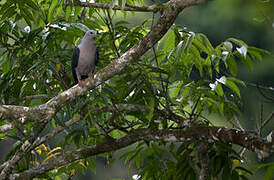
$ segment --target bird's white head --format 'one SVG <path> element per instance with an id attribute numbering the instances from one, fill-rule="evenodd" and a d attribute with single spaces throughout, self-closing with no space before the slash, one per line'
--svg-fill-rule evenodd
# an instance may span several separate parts
<path id="1" fill-rule="evenodd" d="M 94 40 L 93 38 L 99 34 L 96 30 L 88 30 L 85 34 L 81 41 L 81 44 L 80 42 L 79 47 L 86 46 L 84 45 L 90 46 L 88 45 L 94 44 Z"/>
<path id="2" fill-rule="evenodd" d="M 99 34 L 96 30 L 88 30 L 85 34 L 85 36 L 83 37 L 88 38 L 92 38 Z"/>

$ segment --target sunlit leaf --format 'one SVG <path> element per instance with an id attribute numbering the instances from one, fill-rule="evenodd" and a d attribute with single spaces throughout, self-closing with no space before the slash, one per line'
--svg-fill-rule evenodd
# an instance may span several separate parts
<path id="1" fill-rule="evenodd" d="M 58 1 L 59 0 L 52 0 L 51 3 L 51 4 L 48 11 L 48 21 L 51 22 L 52 22 L 53 16 L 55 12 L 55 10 L 54 12 L 56 5 L 57 7 Z"/>
<path id="2" fill-rule="evenodd" d="M 226 81 L 225 85 L 228 87 L 238 95 L 238 97 L 241 97 L 239 88 L 238 87 L 232 80 L 227 78 Z"/>

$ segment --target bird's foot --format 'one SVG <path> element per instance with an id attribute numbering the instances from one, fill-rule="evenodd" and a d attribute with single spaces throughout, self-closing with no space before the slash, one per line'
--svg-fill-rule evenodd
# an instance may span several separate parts
<path id="1" fill-rule="evenodd" d="M 89 77 L 93 77 L 95 75 L 93 73 L 89 73 L 88 75 Z"/>
<path id="2" fill-rule="evenodd" d="M 78 84 L 81 85 L 82 84 L 82 80 L 80 79 L 78 79 Z"/>

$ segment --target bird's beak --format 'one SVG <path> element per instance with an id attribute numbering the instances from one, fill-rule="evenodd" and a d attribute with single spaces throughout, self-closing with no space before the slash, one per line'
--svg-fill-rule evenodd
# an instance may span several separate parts
<path id="1" fill-rule="evenodd" d="M 97 34 L 105 33 L 105 31 L 104 31 L 100 30 L 102 31 L 97 31 Z"/>

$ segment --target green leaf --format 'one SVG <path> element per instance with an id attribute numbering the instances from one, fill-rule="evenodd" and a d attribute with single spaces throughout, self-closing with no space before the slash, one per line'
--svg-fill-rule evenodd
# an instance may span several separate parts
<path id="1" fill-rule="evenodd" d="M 160 50 L 161 49 L 166 52 L 170 52 L 173 48 L 174 50 L 175 44 L 175 35 L 173 31 L 168 31 L 165 35 L 158 43 L 157 50 Z"/>
<path id="2" fill-rule="evenodd" d="M 124 154 L 127 155 L 126 159 L 124 161 L 125 164 L 131 160 L 136 154 L 135 150 L 131 151 L 130 151 Z"/>
<path id="3" fill-rule="evenodd" d="M 180 91 L 181 87 L 183 83 L 184 82 L 182 82 L 177 81 L 173 83 L 168 89 L 170 97 L 175 98 L 176 98 L 178 94 Z"/>
<path id="4" fill-rule="evenodd" d="M 247 173 L 251 175 L 254 174 L 252 172 L 243 167 L 237 166 L 239 167 L 235 167 L 235 170 L 240 170 L 243 174 L 243 172 Z"/>
<path id="5" fill-rule="evenodd" d="M 256 60 L 262 61 L 262 55 L 270 55 L 270 52 L 266 50 L 254 47 L 250 46 L 252 47 L 248 47 L 248 53 L 250 54 L 253 59 L 258 59 Z"/>
<path id="6" fill-rule="evenodd" d="M 51 126 L 54 130 L 56 127 L 56 123 L 54 119 L 52 119 L 51 122 Z"/>
<path id="7" fill-rule="evenodd" d="M 241 97 L 239 88 L 238 87 L 231 79 L 227 78 L 226 81 L 225 85 L 228 87 L 238 95 L 238 97 Z"/>
<path id="8" fill-rule="evenodd" d="M 226 65 L 227 65 L 230 72 L 233 76 L 237 76 L 238 68 L 238 66 L 233 56 L 229 55 L 226 60 Z"/>
<path id="9" fill-rule="evenodd" d="M 137 168 L 139 168 L 139 170 L 142 166 L 142 156 L 141 152 L 137 152 L 136 158 L 135 159 Z"/>
<path id="10" fill-rule="evenodd" d="M 58 1 L 59 0 L 52 0 L 51 3 L 51 4 L 48 11 L 48 22 L 50 22 L 51 24 L 53 17 L 53 16 L 55 12 L 55 10 L 54 12 L 56 5 L 57 7 Z"/>
<path id="11" fill-rule="evenodd" d="M 152 119 L 154 113 L 154 109 L 155 101 L 153 97 L 152 98 L 151 97 L 148 105 L 149 109 L 149 112 L 146 116 L 149 121 Z"/>
<path id="12" fill-rule="evenodd" d="M 242 81 L 233 77 L 228 77 L 227 79 L 230 81 L 232 81 L 241 85 L 245 87 L 246 87 L 246 84 Z"/>
<path id="13" fill-rule="evenodd" d="M 151 143 L 151 146 L 153 150 L 157 156 L 162 157 L 162 156 L 164 152 L 164 150 L 159 147 L 156 143 Z"/>
<path id="14" fill-rule="evenodd" d="M 89 30 L 89 28 L 85 25 L 81 23 L 70 23 L 71 26 L 77 28 L 82 31 L 85 32 Z"/>
<path id="15" fill-rule="evenodd" d="M 274 174 L 274 165 L 269 167 L 268 167 L 264 176 L 264 180 L 273 180 Z"/>
<path id="16" fill-rule="evenodd" d="M 200 56 L 199 50 L 196 48 L 191 46 L 193 41 L 195 37 L 195 34 L 194 33 L 190 33 L 183 37 L 183 40 L 180 41 L 176 48 L 175 55 L 176 58 L 180 58 L 181 54 L 184 53 L 189 47 L 192 51 L 190 52 L 198 52 L 195 54 L 197 58 L 198 57 Z"/>
<path id="17" fill-rule="evenodd" d="M 71 6 L 68 6 L 66 9 L 65 16 L 65 20 L 68 21 L 69 21 L 69 20 L 71 13 L 72 9 Z"/>
<path id="18" fill-rule="evenodd" d="M 239 173 L 238 175 L 237 171 L 233 170 L 232 173 L 231 179 L 235 180 L 239 180 Z"/>
<path id="19" fill-rule="evenodd" d="M 88 166 L 94 174 L 95 172 L 96 174 L 96 165 L 94 159 L 91 157 L 90 157 L 86 159 L 87 161 Z"/>
<path id="20" fill-rule="evenodd" d="M 221 87 L 220 83 L 217 83 L 215 90 L 215 91 L 218 95 L 222 97 L 224 93 L 223 92 L 222 85 Z"/>
<path id="21" fill-rule="evenodd" d="M 236 39 L 237 38 L 230 38 L 226 40 L 234 43 L 240 47 L 244 46 L 247 47 L 249 46 L 244 42 L 244 41 Z"/>
<path id="22" fill-rule="evenodd" d="M 0 140 L 3 140 L 7 138 L 5 134 L 1 133 L 0 134 Z"/>
<path id="23" fill-rule="evenodd" d="M 213 51 L 214 49 L 208 38 L 206 37 L 207 36 L 201 33 L 198 34 L 198 35 L 201 40 L 206 47 L 207 47 L 209 51 Z"/>
<path id="24" fill-rule="evenodd" d="M 257 52 L 264 55 L 270 55 L 271 53 L 269 51 L 259 48 L 251 46 L 249 46 L 248 48 L 248 52 L 249 51 Z"/>
<path id="25" fill-rule="evenodd" d="M 32 14 L 29 10 L 29 8 L 28 10 L 25 6 L 21 6 L 23 7 L 20 7 L 20 10 L 21 14 L 26 22 L 29 26 L 32 26 L 32 20 L 34 19 Z"/>
<path id="26" fill-rule="evenodd" d="M 4 20 L 6 19 L 4 18 L 9 18 L 13 16 L 15 13 L 16 15 L 16 6 L 12 6 L 6 9 L 5 10 L 3 14 L 2 13 L 1 21 Z"/>
<path id="27" fill-rule="evenodd" d="M 24 1 L 26 4 L 35 10 L 40 10 L 39 6 L 34 2 L 31 0 L 28 0 Z"/>
<path id="28" fill-rule="evenodd" d="M 1 67 L 2 66 L 3 73 L 6 74 L 11 70 L 10 66 L 11 68 L 11 62 L 10 58 L 4 58 L 4 60 L 2 60 L 1 65 L 2 63 Z"/>
<path id="29" fill-rule="evenodd" d="M 125 4 L 126 4 L 126 0 L 119 0 L 118 3 L 122 10 L 124 10 Z"/>
<path id="30" fill-rule="evenodd" d="M 274 162 L 270 162 L 272 163 L 261 164 L 254 166 L 248 169 L 251 171 L 254 172 L 262 168 L 264 168 L 268 166 L 274 166 Z"/>
<path id="31" fill-rule="evenodd" d="M 241 55 L 240 54 L 238 51 L 236 54 L 240 59 L 242 63 L 246 66 L 252 71 L 253 69 L 253 63 L 250 57 L 249 56 L 248 54 L 245 58 Z"/>
<path id="32" fill-rule="evenodd" d="M 78 16 L 83 8 L 81 7 L 74 7 L 73 19 L 72 20 L 73 22 L 77 20 Z"/>

